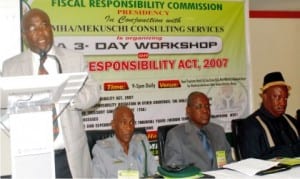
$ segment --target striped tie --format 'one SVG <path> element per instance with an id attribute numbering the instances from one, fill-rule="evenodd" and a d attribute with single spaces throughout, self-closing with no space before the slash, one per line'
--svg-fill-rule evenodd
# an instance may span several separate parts
<path id="1" fill-rule="evenodd" d="M 55 140 L 57 137 L 59 133 L 58 121 L 57 116 L 56 108 L 54 104 L 52 106 L 52 110 L 53 126 L 53 139 Z M 39 69 L 38 70 L 38 74 L 41 75 L 48 75 L 48 71 L 45 69 L 44 64 L 47 58 L 47 56 L 46 55 L 42 55 L 40 61 Z"/>
<path id="2" fill-rule="evenodd" d="M 56 109 L 54 104 L 53 103 L 52 109 L 53 117 L 52 115 L 53 119 L 53 139 L 55 140 L 57 137 L 59 133 L 58 121 L 57 117 L 58 119 Z"/>
<path id="3" fill-rule="evenodd" d="M 45 69 L 44 64 L 46 60 L 47 56 L 43 56 L 42 58 L 41 56 L 40 63 L 38 71 L 38 74 L 41 75 L 47 75 L 48 73 L 49 72 Z"/>

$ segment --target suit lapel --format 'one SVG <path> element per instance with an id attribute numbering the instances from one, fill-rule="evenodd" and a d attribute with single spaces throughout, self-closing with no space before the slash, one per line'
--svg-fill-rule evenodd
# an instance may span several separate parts
<path id="1" fill-rule="evenodd" d="M 206 152 L 204 148 L 203 147 L 199 147 L 203 145 L 200 140 L 200 139 L 195 130 L 195 126 L 190 122 L 185 124 L 185 131 L 189 137 L 188 137 L 190 141 L 190 145 L 192 145 L 191 149 L 196 149 L 200 156 L 204 156 L 206 155 L 201 155 L 205 152 Z M 215 148 L 213 142 L 211 142 L 211 135 L 207 129 L 207 128 L 209 124 L 202 129 L 204 129 L 206 133 L 210 143 L 213 151 L 215 151 L 214 148 Z M 203 161 L 204 159 L 207 164 L 210 161 L 208 157 L 202 158 Z M 213 162 L 215 163 L 215 159 Z"/>
<path id="2" fill-rule="evenodd" d="M 32 55 L 30 51 L 27 51 L 21 56 L 19 64 L 20 65 L 20 69 L 18 70 L 21 70 L 22 75 L 33 75 L 33 68 Z"/>
<path id="3" fill-rule="evenodd" d="M 196 127 L 194 126 L 193 125 L 191 121 L 187 123 L 186 122 L 185 129 L 185 133 L 186 133 L 188 137 L 189 135 L 188 139 L 190 139 L 190 145 L 192 145 L 192 147 L 190 148 L 197 149 L 201 154 L 204 150 L 199 146 L 202 146 L 200 139 L 195 130 L 198 130 L 194 128 Z"/>

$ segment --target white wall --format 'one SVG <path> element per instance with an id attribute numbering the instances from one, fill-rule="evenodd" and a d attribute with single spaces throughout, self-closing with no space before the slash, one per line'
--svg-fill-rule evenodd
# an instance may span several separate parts
<path id="1" fill-rule="evenodd" d="M 250 19 L 250 46 L 252 79 L 253 105 L 254 109 L 259 108 L 261 100 L 258 94 L 260 93 L 259 89 L 262 85 L 264 75 L 269 72 L 274 71 L 281 71 L 283 74 L 286 82 L 290 84 L 292 88 L 288 102 L 287 112 L 293 116 L 295 116 L 296 110 L 300 108 L 300 82 L 299 78 L 300 74 L 300 34 L 299 36 L 300 28 L 300 19 L 262 19 Z"/>
<path id="2" fill-rule="evenodd" d="M 13 55 L 17 54 L 21 51 L 20 30 L 20 4 L 19 0 L 0 0 L 0 21 L 2 25 L 1 24 L 0 33 L 0 37 L 1 41 L 0 46 L 1 51 L 0 52 L 0 73 L 1 75 L 2 67 L 2 62 Z"/>
<path id="3" fill-rule="evenodd" d="M 6 59 L 21 52 L 21 46 L 20 23 L 20 0 L 0 0 L 0 20 L 1 24 L 0 33 L 0 76 L 2 69 L 2 62 Z M 0 175 L 6 175 L 11 173 L 10 146 L 10 141 L 8 136 L 4 134 L 0 126 L 0 140 L 1 144 L 0 151 Z M 0 118 L 1 121 L 1 115 Z M 1 103 L 0 106 L 1 108 Z"/>

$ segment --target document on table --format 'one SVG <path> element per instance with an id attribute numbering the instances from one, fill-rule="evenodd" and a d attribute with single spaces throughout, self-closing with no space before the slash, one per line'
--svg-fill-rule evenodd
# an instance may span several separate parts
<path id="1" fill-rule="evenodd" d="M 254 176 L 255 175 L 259 172 L 266 170 L 278 165 L 279 163 L 279 162 L 263 160 L 259 159 L 252 158 L 248 158 L 240 161 L 224 165 L 223 168 L 232 169 L 250 176 Z"/>

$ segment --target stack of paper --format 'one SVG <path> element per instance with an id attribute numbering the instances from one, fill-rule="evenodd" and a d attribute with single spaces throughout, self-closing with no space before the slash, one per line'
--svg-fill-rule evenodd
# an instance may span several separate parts
<path id="1" fill-rule="evenodd" d="M 249 158 L 240 161 L 224 165 L 223 168 L 232 169 L 250 176 L 253 176 L 262 171 L 269 169 L 278 165 L 279 163 L 280 162 L 261 160 L 262 159 Z"/>

